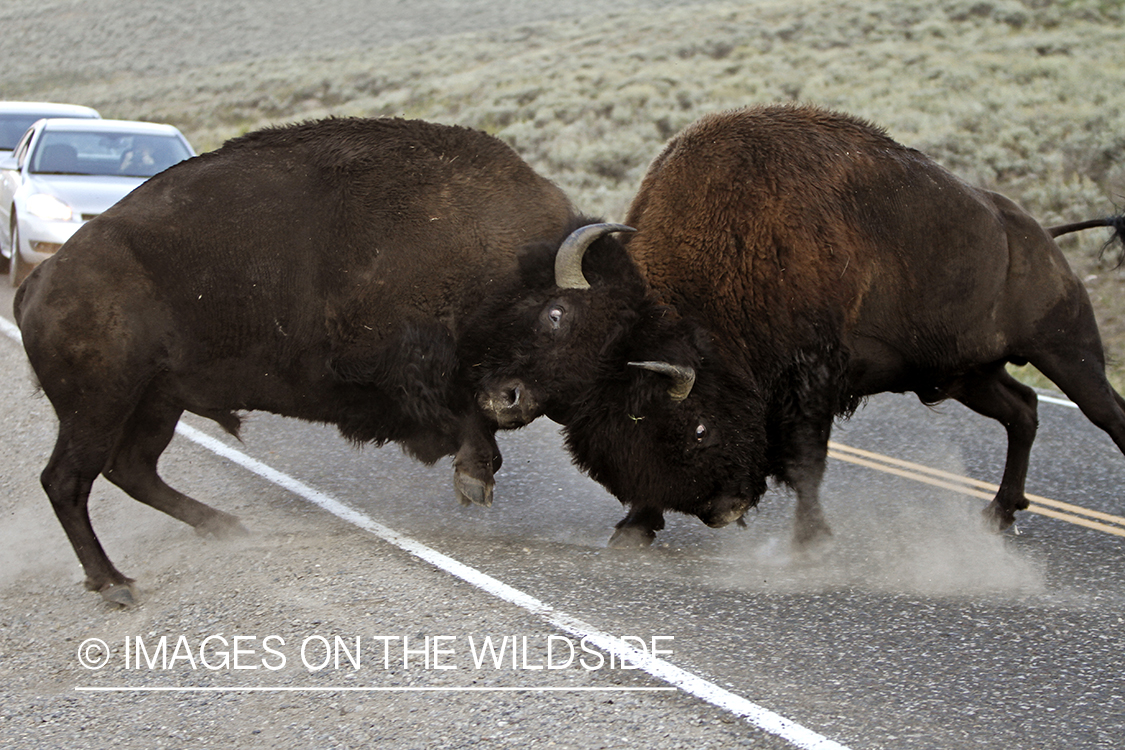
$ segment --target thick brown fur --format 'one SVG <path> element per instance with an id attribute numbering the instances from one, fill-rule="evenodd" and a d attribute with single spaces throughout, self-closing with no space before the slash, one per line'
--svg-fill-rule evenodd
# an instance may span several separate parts
<path id="1" fill-rule="evenodd" d="M 624 544 L 647 544 L 661 526 L 664 509 L 692 513 L 713 526 L 736 520 L 758 500 L 770 475 L 789 484 L 798 494 L 796 540 L 807 544 L 830 533 L 817 499 L 833 420 L 851 413 L 865 396 L 885 391 L 914 392 L 927 403 L 953 398 L 1005 425 L 1009 436 L 1008 458 L 999 492 L 987 512 L 991 523 L 1004 528 L 1027 503 L 1023 486 L 1037 423 L 1035 393 L 1006 374 L 1006 362 L 1031 362 L 1054 381 L 1125 451 L 1125 404 L 1105 380 L 1103 350 L 1087 294 L 1047 232 L 1016 204 L 996 193 L 972 186 L 863 120 L 805 105 L 755 107 L 706 116 L 672 139 L 648 170 L 625 221 L 637 230 L 624 247 L 646 283 L 625 295 L 619 282 L 604 279 L 585 295 L 630 301 L 632 311 L 662 309 L 682 324 L 656 331 L 652 315 L 634 315 L 622 332 L 594 314 L 576 325 L 592 350 L 605 341 L 597 368 L 575 370 L 572 378 L 585 388 L 558 412 L 576 462 L 631 507 L 614 540 Z M 661 375 L 628 365 L 631 360 L 660 360 L 695 370 L 695 385 L 686 400 L 670 399 Z M 535 368 L 559 345 L 548 340 L 522 360 L 527 381 L 548 377 Z M 569 386 L 542 380 L 562 394 Z"/>
<path id="2" fill-rule="evenodd" d="M 1004 362 L 1029 360 L 1049 375 L 1125 450 L 1125 411 L 1104 377 L 1104 356 L 1086 293 L 1050 237 L 1028 214 L 1003 196 L 967 184 L 915 150 L 898 145 L 882 130 L 856 118 L 808 106 L 766 106 L 707 116 L 680 133 L 651 165 L 626 220 L 639 231 L 627 241 L 630 253 L 659 297 L 711 330 L 722 363 L 766 399 L 771 471 L 797 488 L 799 541 L 825 534 L 816 497 L 833 417 L 849 413 L 863 396 L 884 391 L 913 391 L 926 401 L 952 397 L 1008 426 L 1011 444 L 1004 482 L 989 512 L 1000 527 L 1010 524 L 1015 510 L 1027 507 L 1022 485 L 1036 421 L 1033 394 L 1004 373 Z"/>
<path id="3" fill-rule="evenodd" d="M 155 467 L 183 410 L 201 414 L 236 432 L 239 411 L 260 410 L 336 425 L 355 442 L 397 441 L 425 462 L 455 453 L 455 479 L 462 501 L 491 502 L 493 474 L 501 462 L 494 438 L 497 423 L 476 406 L 461 341 L 476 308 L 520 277 L 520 258 L 528 247 L 557 247 L 576 218 L 566 197 L 495 137 L 462 128 L 395 119 L 331 119 L 252 133 L 156 176 L 81 230 L 53 257 L 36 269 L 17 293 L 15 313 L 32 367 L 60 419 L 58 442 L 41 480 L 87 574 L 87 587 L 122 601 L 131 599 L 129 580 L 110 563 L 90 525 L 86 505 L 91 484 L 100 473 L 137 498 L 202 530 L 223 534 L 240 529 L 237 520 L 177 492 L 162 482 Z"/>

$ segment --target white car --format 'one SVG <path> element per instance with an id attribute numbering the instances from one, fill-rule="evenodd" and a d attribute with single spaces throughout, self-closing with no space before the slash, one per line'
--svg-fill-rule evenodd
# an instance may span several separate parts
<path id="1" fill-rule="evenodd" d="M 150 177 L 195 153 L 181 131 L 170 125 L 120 120 L 51 118 L 38 121 L 23 136 L 11 156 L 0 158 L 0 256 L 0 271 L 6 266 L 13 286 L 19 285 L 33 267 L 56 252 L 84 223 L 102 213 Z"/>
<path id="2" fill-rule="evenodd" d="M 0 158 L 10 155 L 26 131 L 37 121 L 44 118 L 100 118 L 99 113 L 92 108 L 80 105 L 40 102 L 0 101 Z"/>

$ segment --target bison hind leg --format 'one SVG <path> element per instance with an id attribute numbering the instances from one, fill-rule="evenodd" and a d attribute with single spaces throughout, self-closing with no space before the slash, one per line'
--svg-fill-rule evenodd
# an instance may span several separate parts
<path id="1" fill-rule="evenodd" d="M 92 483 L 103 465 L 108 450 L 102 441 L 106 440 L 106 436 L 87 437 L 69 423 L 60 422 L 58 438 L 51 457 L 41 475 L 41 483 L 86 575 L 85 586 L 87 590 L 98 592 L 108 601 L 127 606 L 136 599 L 133 589 L 133 579 L 126 577 L 110 561 L 97 537 L 89 518 L 88 503 Z"/>
<path id="2" fill-rule="evenodd" d="M 157 465 L 160 456 L 171 441 L 182 410 L 155 397 L 143 400 L 125 424 L 122 434 L 103 472 L 104 476 L 135 499 L 190 525 L 202 536 L 209 535 L 221 539 L 249 534 L 236 516 L 214 509 L 170 487 L 158 474 Z M 221 425 L 230 432 L 230 420 L 226 419 Z"/>
<path id="3" fill-rule="evenodd" d="M 1029 505 L 1024 492 L 1031 447 L 1037 434 L 1037 396 L 1033 390 L 1015 380 L 1005 369 L 1003 363 L 996 363 L 964 376 L 945 389 L 946 393 L 977 413 L 997 420 L 1006 428 L 1008 439 L 1007 453 L 1004 470 L 997 494 L 983 512 L 986 526 L 1000 532 L 1015 523 L 1015 511 L 1026 509 Z"/>
<path id="4" fill-rule="evenodd" d="M 1109 435 L 1121 452 L 1125 454 L 1125 399 L 1113 389 L 1105 377 L 1104 366 L 1104 357 L 1099 346 L 1096 351 L 1092 349 L 1056 355 L 1052 352 L 1031 358 L 1032 363 L 1070 398 L 1090 421 Z"/>
<path id="5" fill-rule="evenodd" d="M 114 584 L 97 591 L 104 601 L 122 608 L 129 608 L 136 605 L 139 598 L 135 588 L 133 579 L 125 579 L 128 581 L 123 584 Z"/>

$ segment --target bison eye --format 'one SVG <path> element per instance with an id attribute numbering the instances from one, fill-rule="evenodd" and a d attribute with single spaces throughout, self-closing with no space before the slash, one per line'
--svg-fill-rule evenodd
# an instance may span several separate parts
<path id="1" fill-rule="evenodd" d="M 708 433 L 708 429 L 705 424 L 699 423 L 695 430 L 695 438 L 697 442 L 702 442 L 707 437 Z"/>
<path id="2" fill-rule="evenodd" d="M 556 330 L 560 328 L 565 314 L 564 308 L 558 305 L 553 305 L 547 310 L 546 317 L 551 327 Z"/>
<path id="3" fill-rule="evenodd" d="M 557 336 L 565 334 L 572 324 L 574 316 L 571 310 L 566 303 L 558 300 L 554 300 L 547 303 L 540 311 L 537 326 L 538 331 Z"/>

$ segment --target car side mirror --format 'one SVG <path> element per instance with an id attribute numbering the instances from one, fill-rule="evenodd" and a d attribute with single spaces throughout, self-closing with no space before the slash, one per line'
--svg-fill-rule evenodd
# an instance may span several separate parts
<path id="1" fill-rule="evenodd" d="M 19 169 L 19 165 L 17 159 L 11 155 L 0 158 L 0 170 L 12 170 L 14 171 Z"/>

